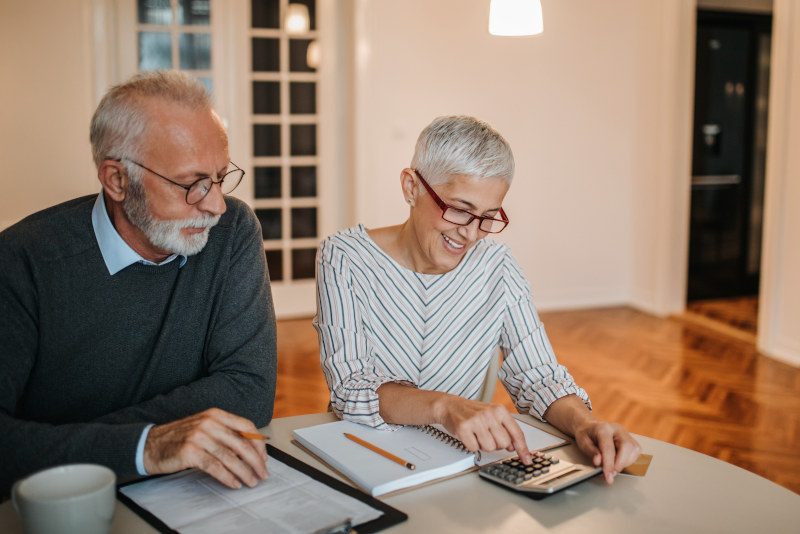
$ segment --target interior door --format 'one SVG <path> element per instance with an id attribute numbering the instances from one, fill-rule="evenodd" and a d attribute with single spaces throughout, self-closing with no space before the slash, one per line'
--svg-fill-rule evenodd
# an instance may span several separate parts
<path id="1" fill-rule="evenodd" d="M 766 100 L 768 92 L 769 40 L 771 17 L 762 15 L 746 15 L 700 11 L 698 15 L 697 35 L 692 177 L 688 294 L 688 300 L 727 297 L 757 293 L 760 258 L 761 213 L 766 132 Z"/>

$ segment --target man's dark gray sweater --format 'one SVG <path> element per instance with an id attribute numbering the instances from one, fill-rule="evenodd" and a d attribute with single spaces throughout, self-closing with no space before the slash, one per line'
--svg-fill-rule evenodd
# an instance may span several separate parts
<path id="1" fill-rule="evenodd" d="M 258 427 L 267 424 L 272 417 L 276 375 L 275 322 L 259 224 L 251 210 L 239 200 L 226 197 L 227 211 L 210 233 L 207 246 L 180 268 L 177 260 L 162 266 L 131 265 L 111 277 L 104 262 L 90 221 L 95 195 L 66 202 L 33 215 L 0 233 L 0 495 L 5 494 L 15 479 L 48 466 L 73 462 L 93 462 L 109 466 L 122 478 L 136 476 L 135 449 L 146 423 L 167 423 L 214 406 L 252 420 Z"/>

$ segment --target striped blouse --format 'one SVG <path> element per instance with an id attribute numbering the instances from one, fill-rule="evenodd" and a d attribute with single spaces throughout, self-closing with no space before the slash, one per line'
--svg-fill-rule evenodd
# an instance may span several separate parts
<path id="1" fill-rule="evenodd" d="M 369 236 L 363 224 L 329 236 L 320 246 L 317 258 L 317 314 L 313 322 L 319 335 L 322 367 L 330 390 L 331 407 L 340 417 L 378 428 L 393 428 L 380 417 L 377 389 L 386 382 L 409 383 L 421 389 L 442 391 L 471 399 L 480 398 L 489 364 L 501 348 L 504 359 L 497 375 L 513 399 L 518 410 L 541 418 L 551 403 L 566 395 L 575 394 L 591 407 L 586 392 L 576 384 L 566 368 L 557 362 L 543 326 L 532 304 L 530 286 L 506 245 L 484 238 L 472 247 L 455 269 L 443 274 L 422 274 L 406 269 L 385 253 Z"/>

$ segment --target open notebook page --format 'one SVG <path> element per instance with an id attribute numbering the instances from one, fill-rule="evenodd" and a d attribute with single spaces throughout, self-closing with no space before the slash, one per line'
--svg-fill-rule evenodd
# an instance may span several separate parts
<path id="1" fill-rule="evenodd" d="M 347 421 L 338 421 L 295 430 L 293 436 L 300 443 L 373 496 L 380 495 L 465 471 L 475 465 L 475 456 L 437 439 L 412 426 L 407 426 L 395 431 L 382 431 Z M 565 442 L 561 439 L 527 424 L 519 422 L 531 449 L 548 448 Z M 416 470 L 410 470 L 379 455 L 372 451 L 345 438 L 344 433 L 353 434 L 415 465 Z M 507 451 L 498 451 L 491 453 L 482 453 L 481 464 L 504 458 L 514 454 Z"/>
<path id="2" fill-rule="evenodd" d="M 293 436 L 300 443 L 373 496 L 379 495 L 457 473 L 474 466 L 474 457 L 425 434 L 415 427 L 407 426 L 395 431 L 383 431 L 347 421 L 339 421 L 295 430 Z M 411 470 L 387 459 L 364 447 L 345 438 L 344 432 L 355 435 L 414 464 L 417 469 Z"/>

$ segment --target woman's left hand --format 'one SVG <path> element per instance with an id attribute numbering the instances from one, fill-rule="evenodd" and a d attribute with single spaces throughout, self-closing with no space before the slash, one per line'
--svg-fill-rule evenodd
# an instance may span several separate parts
<path id="1" fill-rule="evenodd" d="M 626 467 L 635 462 L 641 451 L 639 443 L 619 424 L 593 420 L 588 420 L 576 428 L 574 434 L 576 443 L 580 450 L 590 458 L 595 466 L 602 466 L 605 479 L 609 484 L 613 483 L 614 477 Z"/>

